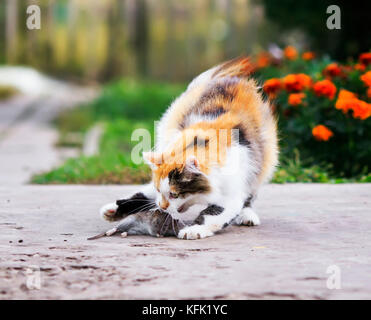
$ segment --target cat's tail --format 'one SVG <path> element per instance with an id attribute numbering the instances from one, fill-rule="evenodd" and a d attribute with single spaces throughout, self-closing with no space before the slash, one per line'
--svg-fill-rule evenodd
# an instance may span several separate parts
<path id="1" fill-rule="evenodd" d="M 204 72 L 198 76 L 189 84 L 188 89 L 198 88 L 200 92 L 215 79 L 219 79 L 227 77 L 237 77 L 246 78 L 250 76 L 256 69 L 250 58 L 245 56 L 242 56 L 225 62 L 219 65 L 213 67 Z"/>
<path id="2" fill-rule="evenodd" d="M 252 63 L 250 58 L 245 56 L 242 56 L 225 62 L 221 65 L 217 66 L 215 71 L 212 75 L 212 78 L 237 77 L 249 77 L 255 70 L 255 65 Z"/>

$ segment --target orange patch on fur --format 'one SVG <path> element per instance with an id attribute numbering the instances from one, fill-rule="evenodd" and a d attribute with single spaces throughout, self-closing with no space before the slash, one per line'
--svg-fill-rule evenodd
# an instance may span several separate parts
<path id="1" fill-rule="evenodd" d="M 157 159 L 153 159 L 154 163 L 160 163 L 158 167 L 154 172 L 155 185 L 159 185 L 159 181 L 167 176 L 169 172 L 176 168 L 182 170 L 188 157 L 193 155 L 198 161 L 200 170 L 205 173 L 209 173 L 212 166 L 218 164 L 219 166 L 223 165 L 226 159 L 227 149 L 231 146 L 233 130 L 237 127 L 244 131 L 239 134 L 246 134 L 254 140 L 254 129 L 260 126 L 262 120 L 259 108 L 262 102 L 256 90 L 255 82 L 242 80 L 235 83 L 230 90 L 232 101 L 226 101 L 223 97 L 216 100 L 212 100 L 212 104 L 205 107 L 212 111 L 212 106 L 222 105 L 225 112 L 213 121 L 205 121 L 197 123 L 183 130 L 181 137 L 164 153 L 157 156 Z M 207 142 L 204 147 L 197 144 L 192 144 L 196 139 Z"/>
<path id="2" fill-rule="evenodd" d="M 201 81 L 197 86 L 193 87 L 177 100 L 175 107 L 168 119 L 166 130 L 169 137 L 173 137 L 173 131 L 180 133 L 180 137 L 168 147 L 164 153 L 155 155 L 151 161 L 158 165 L 153 171 L 153 179 L 156 187 L 159 188 L 160 181 L 168 176 L 169 172 L 175 169 L 183 171 L 187 158 L 191 156 L 197 158 L 198 168 L 207 175 L 213 166 L 222 166 L 226 160 L 227 150 L 231 147 L 233 130 L 237 128 L 247 143 L 252 142 L 255 147 L 255 153 L 261 154 L 260 172 L 257 177 L 260 182 L 265 181 L 270 176 L 277 161 L 278 150 L 276 132 L 276 122 L 268 105 L 263 101 L 256 84 L 253 80 L 247 78 L 253 70 L 253 66 L 248 58 L 243 57 L 229 61 L 217 67 L 211 75 L 208 85 Z M 206 120 L 193 124 L 186 119 L 190 116 L 205 116 Z"/>

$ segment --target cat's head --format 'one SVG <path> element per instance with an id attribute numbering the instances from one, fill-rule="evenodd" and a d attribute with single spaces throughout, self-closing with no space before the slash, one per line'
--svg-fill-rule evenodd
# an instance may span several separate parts
<path id="1" fill-rule="evenodd" d="M 156 202 L 159 207 L 171 214 L 173 218 L 181 218 L 188 219 L 193 211 L 188 209 L 194 206 L 194 211 L 197 211 L 197 205 L 206 205 L 208 200 L 213 197 L 213 193 L 216 189 L 215 178 L 212 174 L 212 168 L 219 167 L 225 162 L 227 147 L 231 145 L 231 135 L 230 130 L 217 130 L 210 127 L 210 124 L 199 124 L 183 131 L 181 135 L 175 138 L 169 145 L 166 151 L 161 153 L 157 152 L 144 152 L 143 157 L 152 170 L 152 177 L 153 183 L 157 191 Z"/>
<path id="2" fill-rule="evenodd" d="M 170 214 L 174 218 L 182 218 L 187 219 L 187 215 L 190 212 L 189 208 L 198 204 L 204 204 L 207 196 L 211 191 L 211 185 L 208 177 L 198 159 L 193 155 L 189 155 L 182 161 L 167 162 L 163 154 L 149 152 L 142 155 L 152 169 L 154 187 L 157 189 L 156 204 L 162 209 Z"/>

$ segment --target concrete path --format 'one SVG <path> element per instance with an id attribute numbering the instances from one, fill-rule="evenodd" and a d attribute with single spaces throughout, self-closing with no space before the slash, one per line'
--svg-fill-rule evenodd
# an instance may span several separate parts
<path id="1" fill-rule="evenodd" d="M 288 185 L 269 185 L 264 187 L 256 204 L 256 210 L 260 215 L 263 224 L 258 227 L 230 227 L 217 236 L 201 240 L 188 241 L 171 238 L 157 238 L 134 236 L 123 239 L 118 236 L 91 241 L 86 238 L 106 229 L 109 224 L 98 219 L 97 210 L 102 204 L 130 194 L 137 188 L 130 186 L 119 187 L 103 186 L 40 186 L 0 187 L 0 299 L 80 299 L 95 298 L 132 299 L 151 298 L 180 299 L 184 298 L 203 299 L 371 299 L 371 184 L 326 185 L 322 184 L 293 184 Z M 332 286 L 340 283 L 341 289 L 328 289 L 327 282 Z"/>

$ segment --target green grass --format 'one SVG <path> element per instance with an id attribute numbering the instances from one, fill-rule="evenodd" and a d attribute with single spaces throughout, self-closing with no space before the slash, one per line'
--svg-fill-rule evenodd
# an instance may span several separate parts
<path id="1" fill-rule="evenodd" d="M 116 154 L 111 155 L 87 157 L 82 157 L 67 160 L 65 164 L 47 173 L 36 175 L 32 179 L 32 183 L 41 184 L 142 184 L 148 182 L 150 179 L 150 174 L 149 169 L 143 166 L 134 167 L 128 164 L 126 160 L 122 155 Z"/>
<path id="2" fill-rule="evenodd" d="M 327 170 L 316 165 L 315 166 L 305 167 L 302 165 L 299 158 L 294 159 L 285 159 L 281 160 L 281 164 L 277 169 L 271 182 L 277 183 L 281 183 L 300 182 L 304 183 L 306 182 L 323 183 L 327 183 L 333 180 L 330 178 Z"/>
<path id="3" fill-rule="evenodd" d="M 151 130 L 150 124 L 145 122 L 131 122 L 128 120 L 118 119 L 106 124 L 104 132 L 100 142 L 100 151 L 98 155 L 89 157 L 83 156 L 73 159 L 69 159 L 62 166 L 43 174 L 35 175 L 32 180 L 33 183 L 43 184 L 48 183 L 75 183 L 92 184 L 145 183 L 150 179 L 150 170 L 143 164 L 136 165 L 131 160 L 131 151 L 133 147 L 137 142 L 132 142 L 130 138 L 133 131 L 138 128 L 144 128 Z"/>
<path id="4" fill-rule="evenodd" d="M 122 80 L 105 87 L 100 97 L 91 103 L 72 110 L 68 110 L 60 114 L 54 122 L 60 133 L 59 140 L 56 146 L 67 147 L 81 147 L 83 136 L 91 126 L 98 122 L 104 123 L 104 132 L 100 142 L 100 151 L 98 155 L 90 157 L 81 156 L 77 158 L 67 160 L 63 165 L 48 172 L 33 176 L 31 182 L 39 184 L 71 184 L 75 183 L 92 184 L 115 184 L 144 183 L 149 181 L 151 176 L 149 168 L 143 164 L 137 165 L 131 161 L 131 151 L 138 141 L 131 141 L 132 132 L 136 129 L 141 128 L 149 130 L 153 142 L 154 120 L 158 120 L 160 116 L 168 106 L 184 89 L 184 85 L 178 85 L 159 83 L 138 82 L 131 80 Z"/>
<path id="5" fill-rule="evenodd" d="M 356 183 L 354 182 L 363 183 L 371 182 L 371 173 L 365 173 L 353 178 L 335 177 L 330 174 L 332 171 L 330 165 L 324 163 L 321 165 L 309 165 L 314 159 L 308 159 L 304 165 L 300 157 L 299 151 L 295 148 L 293 158 L 288 158 L 281 155 L 281 160 L 272 180 L 273 183 L 297 183 L 295 182 L 305 183 Z"/>
<path id="6" fill-rule="evenodd" d="M 106 86 L 104 88 L 101 95 L 93 102 L 75 109 L 64 111 L 55 120 L 55 124 L 61 134 L 57 146 L 81 147 L 84 135 L 88 129 L 98 122 L 104 124 L 104 132 L 100 142 L 100 151 L 98 155 L 90 157 L 82 156 L 67 160 L 63 165 L 48 172 L 34 175 L 31 183 L 44 184 L 141 184 L 149 181 L 151 176 L 149 168 L 143 164 L 134 164 L 131 159 L 132 148 L 139 142 L 131 141 L 132 132 L 138 128 L 144 128 L 150 131 L 153 140 L 153 134 L 154 120 L 158 120 L 160 116 L 177 95 L 178 96 L 186 86 L 162 83 L 139 82 L 125 79 Z M 338 179 L 329 175 L 329 166 L 311 165 L 312 161 L 302 161 L 298 151 L 291 157 L 281 157 L 280 162 L 272 181 L 275 183 L 302 182 L 335 183 L 352 182 L 371 182 L 371 173 L 352 179 Z"/>

